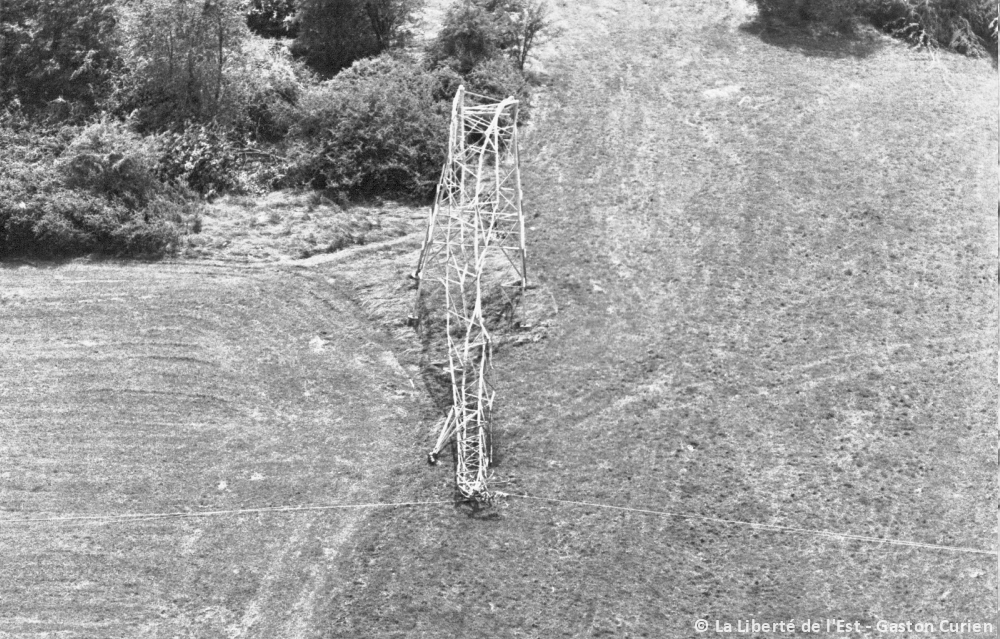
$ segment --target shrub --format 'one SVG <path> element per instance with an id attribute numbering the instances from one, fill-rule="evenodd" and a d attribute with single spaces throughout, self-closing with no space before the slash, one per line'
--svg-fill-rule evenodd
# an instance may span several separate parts
<path id="1" fill-rule="evenodd" d="M 230 72 L 239 91 L 232 98 L 242 111 L 242 118 L 233 124 L 234 133 L 248 135 L 257 141 L 276 142 L 286 137 L 291 124 L 297 116 L 295 112 L 297 103 L 305 88 L 316 83 L 315 75 L 301 62 L 294 60 L 287 47 L 257 37 L 250 37 L 244 41 L 242 53 Z"/>
<path id="2" fill-rule="evenodd" d="M 125 112 L 137 111 L 137 122 L 143 130 L 160 130 L 185 120 L 233 122 L 241 118 L 240 81 L 231 72 L 240 57 L 242 43 L 249 35 L 236 0 L 148 0 L 129 4 L 123 20 L 127 74 L 123 79 L 118 98 L 120 109 Z"/>
<path id="3" fill-rule="evenodd" d="M 139 129 L 146 132 L 184 129 L 187 122 L 208 123 L 237 135 L 270 142 L 278 141 L 286 135 L 293 108 L 304 85 L 316 82 L 313 75 L 301 62 L 296 62 L 284 44 L 250 34 L 237 15 L 222 17 L 221 11 L 235 11 L 235 0 L 190 2 L 182 0 L 158 0 L 132 12 L 126 26 L 130 71 L 120 82 L 116 108 L 119 115 L 132 114 Z"/>
<path id="4" fill-rule="evenodd" d="M 997 6 L 994 0 L 878 0 L 869 12 L 872 22 L 879 28 L 916 45 L 948 48 L 967 55 L 981 55 L 989 51 L 996 52 L 997 40 L 996 26 Z"/>
<path id="5" fill-rule="evenodd" d="M 36 108 L 58 99 L 78 104 L 90 109 L 101 99 L 109 88 L 112 72 L 117 62 L 116 15 L 112 0 L 5 0 L 0 9 L 0 101 L 18 100 L 26 106 Z"/>
<path id="6" fill-rule="evenodd" d="M 505 50 L 517 68 L 523 70 L 528 58 L 536 46 L 557 35 L 559 31 L 551 22 L 548 5 L 542 0 L 489 0 L 487 6 L 503 15 L 503 29 L 506 34 Z"/>
<path id="7" fill-rule="evenodd" d="M 238 165 L 237 148 L 227 137 L 227 133 L 217 127 L 190 122 L 178 131 L 165 133 L 158 137 L 159 156 L 156 170 L 159 177 L 165 181 L 187 187 L 205 197 L 212 197 L 228 190 L 236 185 L 235 173 Z"/>
<path id="8" fill-rule="evenodd" d="M 472 92 L 483 95 L 498 101 L 508 97 L 513 96 L 520 100 L 519 111 L 523 118 L 527 118 L 528 106 L 528 85 L 523 75 L 509 58 L 499 56 L 483 61 L 464 77 L 466 89 Z"/>
<path id="9" fill-rule="evenodd" d="M 310 66 L 323 76 L 328 77 L 351 65 L 354 61 L 379 54 L 402 43 L 407 33 L 404 28 L 419 0 L 301 0 L 295 20 L 299 32 L 292 50 L 298 55 L 304 57 Z"/>
<path id="10" fill-rule="evenodd" d="M 176 245 L 183 220 L 195 213 L 195 205 L 185 201 L 180 194 L 157 183 L 150 170 L 151 156 L 148 147 L 120 124 L 104 122 L 86 128 L 66 127 L 58 131 L 43 131 L 0 129 L 0 143 L 6 152 L 0 159 L 0 256 L 27 255 L 46 257 L 66 257 L 97 252 L 120 256 L 159 256 L 171 251 Z"/>
<path id="11" fill-rule="evenodd" d="M 517 68 L 522 70 L 534 47 L 541 43 L 545 36 L 556 33 L 548 18 L 548 6 L 541 0 L 459 0 L 449 8 L 438 36 L 428 49 L 428 55 L 432 64 L 450 66 L 460 73 L 467 74 L 478 64 L 502 54 L 510 58 Z"/>
<path id="12" fill-rule="evenodd" d="M 379 46 L 379 51 L 385 51 L 391 48 L 404 45 L 411 34 L 405 26 L 410 20 L 414 11 L 422 4 L 422 0 L 365 0 L 364 4 L 365 12 L 369 19 L 369 24 Z"/>
<path id="13" fill-rule="evenodd" d="M 247 24 L 251 31 L 262 37 L 269 38 L 294 38 L 297 34 L 297 27 L 294 20 L 295 4 L 294 0 L 250 0 L 247 7 Z"/>
<path id="14" fill-rule="evenodd" d="M 157 257 L 174 250 L 180 236 L 174 220 L 130 210 L 119 202 L 112 202 L 84 191 L 58 187 L 34 191 L 9 179 L 0 184 L 0 257 L 33 255 L 43 257 L 69 257 L 93 253 L 135 257 Z"/>
<path id="15" fill-rule="evenodd" d="M 948 48 L 969 55 L 980 55 L 988 49 L 995 50 L 997 41 L 995 23 L 997 12 L 996 0 L 754 0 L 764 21 L 776 19 L 790 23 L 809 22 L 823 23 L 843 28 L 849 26 L 856 19 L 867 20 L 879 28 L 916 45 Z"/>
<path id="16" fill-rule="evenodd" d="M 755 0 L 761 18 L 767 21 L 778 20 L 794 24 L 804 22 L 818 22 L 842 28 L 847 27 L 854 18 L 865 13 L 867 4 L 866 0 Z"/>
<path id="17" fill-rule="evenodd" d="M 147 142 L 120 123 L 106 120 L 84 128 L 72 141 L 56 165 L 63 175 L 65 185 L 71 189 L 87 190 L 108 200 L 119 201 L 129 209 L 134 210 L 147 206 L 164 189 L 154 174 L 156 167 L 155 153 Z"/>
<path id="18" fill-rule="evenodd" d="M 482 3 L 471 0 L 461 0 L 448 9 L 442 26 L 436 39 L 428 48 L 428 56 L 433 64 L 449 66 L 461 74 L 468 74 L 478 63 L 496 56 L 509 44 L 505 39 L 501 23 L 494 14 L 488 11 Z"/>
<path id="19" fill-rule="evenodd" d="M 292 174 L 292 180 L 322 188 L 342 190 L 355 195 L 384 194 L 402 196 L 426 197 L 432 193 L 444 158 L 450 108 L 441 85 L 453 76 L 426 71 L 411 61 L 384 55 L 379 57 L 360 61 L 334 78 L 307 92 L 300 101 L 303 116 L 292 132 L 300 139 L 309 140 L 310 151 L 298 164 Z"/>

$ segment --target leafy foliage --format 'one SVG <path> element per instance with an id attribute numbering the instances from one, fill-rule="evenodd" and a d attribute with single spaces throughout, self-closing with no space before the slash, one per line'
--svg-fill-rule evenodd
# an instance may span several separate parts
<path id="1" fill-rule="evenodd" d="M 296 19 L 298 36 L 293 47 L 294 52 L 305 59 L 312 68 L 322 75 L 329 77 L 362 58 L 374 56 L 400 44 L 405 40 L 406 32 L 403 27 L 417 5 L 418 0 L 300 0 Z"/>
<path id="2" fill-rule="evenodd" d="M 120 115 L 133 114 L 139 130 L 147 132 L 184 131 L 191 123 L 207 125 L 232 137 L 268 142 L 280 141 L 287 133 L 295 104 L 305 84 L 315 83 L 315 76 L 300 62 L 296 62 L 284 44 L 251 34 L 241 21 L 236 0 L 200 0 L 194 3 L 183 0 L 151 0 L 131 13 L 126 26 L 130 72 L 121 79 L 117 110 Z"/>
<path id="3" fill-rule="evenodd" d="M 435 64 L 444 64 L 463 74 L 470 72 L 477 64 L 497 55 L 508 43 L 505 39 L 500 22 L 495 15 L 487 10 L 482 3 L 471 0 L 463 0 L 450 6 L 441 29 L 436 40 L 429 49 L 428 55 Z"/>
<path id="4" fill-rule="evenodd" d="M 880 0 L 870 11 L 871 19 L 876 26 L 916 45 L 947 48 L 968 55 L 982 55 L 990 51 L 995 57 L 997 44 L 997 5 L 994 0 Z"/>
<path id="5" fill-rule="evenodd" d="M 469 73 L 476 65 L 499 55 L 509 56 L 518 69 L 522 69 L 535 46 L 542 42 L 545 36 L 556 33 L 548 17 L 547 5 L 541 0 L 458 0 L 448 11 L 438 37 L 430 47 L 428 53 L 433 63 L 449 65 L 463 75 Z"/>
<path id="6" fill-rule="evenodd" d="M 13 205 L 6 201 L 0 205 L 0 256 L 12 256 L 69 257 L 93 253 L 133 257 L 157 257 L 175 250 L 179 237 L 178 226 L 165 219 L 152 219 L 131 212 L 119 204 L 113 203 L 69 189 L 57 189 L 40 196 L 25 198 Z"/>
<path id="7" fill-rule="evenodd" d="M 380 52 L 403 45 L 410 34 L 404 27 L 420 4 L 422 0 L 365 0 L 364 5 L 365 12 L 369 19 L 369 24 L 378 44 Z"/>
<path id="8" fill-rule="evenodd" d="M 448 96 L 444 87 L 454 80 L 453 75 L 428 72 L 412 61 L 385 55 L 356 62 L 352 67 L 308 92 L 301 99 L 302 116 L 292 133 L 301 140 L 309 140 L 311 150 L 306 152 L 293 173 L 293 181 L 363 195 L 380 194 L 425 197 L 432 193 L 444 158 L 449 114 Z"/>
<path id="9" fill-rule="evenodd" d="M 136 110 L 140 125 L 146 129 L 157 129 L 190 119 L 201 121 L 216 119 L 225 122 L 236 122 L 241 115 L 240 78 L 232 73 L 240 57 L 241 45 L 249 34 L 236 0 L 147 0 L 129 6 L 123 25 L 126 61 L 129 72 L 123 83 L 121 100 L 124 111 Z"/>
<path id="10" fill-rule="evenodd" d="M 503 13 L 507 43 L 506 52 L 519 70 L 523 70 L 528 58 L 535 47 L 556 36 L 559 31 L 551 22 L 548 5 L 542 0 L 493 0 L 497 8 Z"/>
<path id="11" fill-rule="evenodd" d="M 72 141 L 56 163 L 56 167 L 63 173 L 65 186 L 71 189 L 86 190 L 112 201 L 117 201 L 130 210 L 137 210 L 145 207 L 164 190 L 154 174 L 156 162 L 155 154 L 149 142 L 134 134 L 121 124 L 111 121 L 104 121 L 84 128 Z"/>
<path id="12" fill-rule="evenodd" d="M 105 108 L 130 124 L 108 119 L 73 131 L 58 150 L 32 168 L 52 178 L 40 192 L 23 177 L 8 183 L 8 201 L 25 205 L 6 210 L 20 247 L 31 238 L 37 251 L 131 251 L 109 240 L 112 228 L 125 228 L 138 215 L 144 224 L 164 218 L 181 225 L 182 192 L 210 197 L 229 191 L 252 192 L 281 185 L 308 184 L 352 195 L 427 196 L 432 192 L 443 158 L 450 101 L 461 82 L 472 92 L 497 98 L 528 95 L 521 68 L 534 39 L 522 26 L 541 5 L 537 0 L 463 0 L 452 13 L 468 10 L 473 25 L 455 21 L 454 56 L 427 69 L 413 60 L 385 55 L 361 60 L 323 84 L 284 44 L 252 34 L 247 24 L 273 36 L 294 24 L 299 26 L 297 46 L 316 67 L 331 73 L 357 58 L 396 47 L 406 40 L 408 20 L 420 0 L 137 0 L 110 4 L 113 0 L 42 0 L 39 15 L 30 15 L 28 0 L 9 0 L 14 11 L 3 15 L 1 49 L 13 56 L 3 69 L 25 70 L 27 79 L 3 75 L 2 95 L 22 98 L 7 104 L 4 125 L 28 119 L 30 99 L 63 117 L 77 108 L 50 90 L 59 83 L 72 90 L 76 78 L 88 81 L 86 96 L 93 106 Z M 24 163 L 12 162 L 10 176 L 27 175 Z M 69 211 L 74 196 L 80 200 L 80 215 Z"/>
<path id="13" fill-rule="evenodd" d="M 209 125 L 189 123 L 183 129 L 173 132 L 168 132 L 160 136 L 160 155 L 156 172 L 166 181 L 188 187 L 206 197 L 211 197 L 230 189 L 236 185 L 235 174 L 238 164 L 237 150 L 227 137 L 225 132 Z"/>
<path id="14" fill-rule="evenodd" d="M 197 206 L 187 201 L 181 193 L 158 182 L 153 175 L 153 154 L 148 144 L 117 123 L 103 122 L 81 129 L 68 127 L 52 133 L 0 127 L 0 141 L 7 152 L 0 161 L 0 256 L 31 255 L 43 257 L 66 257 L 97 252 L 119 256 L 158 256 L 173 251 L 186 220 L 197 218 Z"/>
<path id="15" fill-rule="evenodd" d="M 315 74 L 310 71 L 303 62 L 295 60 L 286 47 L 256 36 L 252 36 L 242 43 L 242 47 L 227 72 L 233 89 L 229 95 L 228 112 L 233 116 L 227 119 L 216 119 L 217 124 L 224 126 L 239 136 L 249 136 L 254 140 L 266 142 L 278 142 L 287 135 L 290 124 L 294 119 L 298 100 L 307 86 L 314 85 L 317 81 Z"/>
<path id="16" fill-rule="evenodd" d="M 112 0 L 5 0 L 0 8 L 0 99 L 7 101 L 15 100 L 34 108 L 60 98 L 91 110 L 107 90 L 117 60 L 116 15 Z"/>
<path id="17" fill-rule="evenodd" d="M 761 18 L 768 20 L 776 19 L 790 23 L 811 22 L 820 22 L 836 26 L 847 27 L 852 18 L 864 12 L 866 0 L 755 0 Z"/>
<path id="18" fill-rule="evenodd" d="M 776 19 L 787 22 L 817 22 L 845 28 L 858 19 L 869 21 L 882 30 L 920 46 L 948 48 L 967 55 L 980 55 L 989 50 L 995 53 L 997 42 L 996 30 L 997 6 L 994 0 L 755 0 L 762 19 L 767 20 Z"/>
<path id="19" fill-rule="evenodd" d="M 294 38 L 297 34 L 297 26 L 294 20 L 295 6 L 294 0 L 250 0 L 247 10 L 247 24 L 251 31 L 258 35 L 268 38 Z"/>
<path id="20" fill-rule="evenodd" d="M 472 69 L 464 78 L 465 85 L 468 90 L 498 100 L 513 96 L 520 100 L 519 112 L 522 119 L 526 118 L 528 111 L 528 86 L 524 76 L 510 59 L 505 57 L 493 57 L 482 62 Z"/>

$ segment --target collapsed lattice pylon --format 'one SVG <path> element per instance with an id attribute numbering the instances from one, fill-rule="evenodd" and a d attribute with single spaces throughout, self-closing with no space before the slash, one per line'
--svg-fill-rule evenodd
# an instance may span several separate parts
<path id="1" fill-rule="evenodd" d="M 428 457 L 432 464 L 454 435 L 456 458 L 456 484 L 463 497 L 484 501 L 491 499 L 487 484 L 491 455 L 490 418 L 495 395 L 491 381 L 492 340 L 484 315 L 484 306 L 500 304 L 509 316 L 515 314 L 527 285 L 526 256 L 517 142 L 518 102 L 512 96 L 498 103 L 459 88 L 453 103 L 447 159 L 442 171 L 418 264 L 412 277 L 418 280 L 417 304 L 443 292 L 452 405 L 441 426 L 440 434 Z"/>

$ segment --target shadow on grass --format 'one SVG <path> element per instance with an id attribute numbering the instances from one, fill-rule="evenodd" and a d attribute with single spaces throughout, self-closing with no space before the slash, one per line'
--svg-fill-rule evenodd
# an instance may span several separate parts
<path id="1" fill-rule="evenodd" d="M 857 29 L 851 32 L 833 32 L 828 29 L 824 31 L 808 25 L 794 25 L 767 23 L 756 21 L 742 25 L 739 30 L 757 37 L 764 43 L 791 51 L 796 51 L 808 57 L 843 58 L 866 58 L 876 53 L 886 46 L 885 40 L 876 32 L 871 29 Z"/>

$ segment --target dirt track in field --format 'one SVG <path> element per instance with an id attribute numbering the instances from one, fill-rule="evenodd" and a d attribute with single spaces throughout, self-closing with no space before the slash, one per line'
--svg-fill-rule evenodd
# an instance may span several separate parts
<path id="1" fill-rule="evenodd" d="M 313 504 L 357 503 L 392 500 L 384 481 L 402 465 L 421 463 L 412 447 L 425 405 L 408 370 L 398 364 L 386 335 L 366 321 L 335 274 L 299 269 L 259 269 L 194 263 L 137 265 L 74 263 L 49 269 L 10 265 L 0 268 L 0 460 L 0 637 L 301 637 L 313 625 L 314 595 L 340 576 L 331 567 L 342 545 L 368 513 L 352 510 L 116 522 L 4 524 L 4 520 L 33 517 L 203 511 Z"/>

